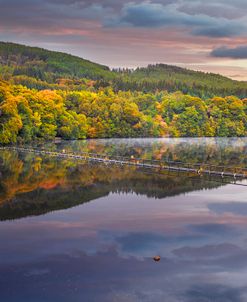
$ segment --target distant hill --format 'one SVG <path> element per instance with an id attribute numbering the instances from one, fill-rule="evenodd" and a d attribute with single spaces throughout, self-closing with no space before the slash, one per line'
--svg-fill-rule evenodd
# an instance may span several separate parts
<path id="1" fill-rule="evenodd" d="M 243 98 L 247 97 L 247 82 L 241 82 L 233 80 L 218 74 L 189 70 L 184 68 L 163 64 L 157 64 L 147 66 L 149 67 L 139 68 L 132 72 L 121 72 L 122 77 L 119 82 L 115 81 L 116 88 L 122 90 L 135 90 L 139 91 L 141 90 L 146 92 L 160 90 L 166 90 L 170 92 L 180 91 L 184 93 L 205 98 L 212 97 L 216 95 L 221 96 L 234 95 Z"/>
<path id="2" fill-rule="evenodd" d="M 51 51 L 40 48 L 21 45 L 12 43 L 0 42 L 0 74 L 2 78 L 16 84 L 21 84 L 31 88 L 35 88 L 39 90 L 50 88 L 51 89 L 78 89 L 82 90 L 92 87 L 96 89 L 103 87 L 111 86 L 115 91 L 124 90 L 151 92 L 159 90 L 166 90 L 169 92 L 182 91 L 183 93 L 206 98 L 216 96 L 221 96 L 234 95 L 243 98 L 247 98 L 247 82 L 239 82 L 217 74 L 199 72 L 164 64 L 150 65 L 145 68 L 138 68 L 135 70 L 123 69 L 125 70 L 111 70 L 106 66 L 94 63 L 84 59 L 64 53 Z"/>

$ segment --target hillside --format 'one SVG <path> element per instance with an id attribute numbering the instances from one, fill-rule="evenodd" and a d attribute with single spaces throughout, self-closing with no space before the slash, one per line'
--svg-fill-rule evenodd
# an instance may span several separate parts
<path id="1" fill-rule="evenodd" d="M 232 136 L 247 136 L 247 84 L 230 80 L 218 75 L 192 71 L 168 65 L 153 65 L 133 71 L 129 70 L 112 71 L 107 67 L 100 65 L 66 54 L 7 43 L 0 43 L 0 144 L 21 143 L 32 142 L 38 140 L 51 140 L 58 136 L 64 139 L 72 139 L 126 137 L 169 137 Z"/>
<path id="2" fill-rule="evenodd" d="M 73 84 L 77 86 L 83 85 L 87 83 L 87 80 L 96 80 L 103 79 L 108 80 L 112 79 L 114 75 L 107 66 L 100 65 L 65 53 L 51 51 L 36 47 L 32 47 L 11 43 L 0 42 L 0 73 L 3 79 L 10 80 L 18 84 L 23 84 L 31 88 L 36 88 L 40 89 L 47 88 L 57 88 L 60 86 Z"/>
<path id="3" fill-rule="evenodd" d="M 220 75 L 219 74 L 207 73 L 185 69 L 180 67 L 163 64 L 157 64 L 147 66 L 149 67 L 139 68 L 133 71 L 120 71 L 121 77 L 114 80 L 115 90 L 124 90 L 154 92 L 157 90 L 166 90 L 170 92 L 180 91 L 184 93 L 205 98 L 216 96 L 223 96 L 234 95 L 244 99 L 247 95 L 247 82 L 239 82 Z"/>
<path id="4" fill-rule="evenodd" d="M 234 95 L 243 98 L 247 97 L 247 83 L 235 81 L 217 74 L 199 72 L 173 66 L 163 64 L 151 65 L 145 68 L 138 68 L 135 70 L 117 70 L 111 71 L 108 67 L 88 61 L 78 57 L 59 52 L 50 51 L 36 47 L 32 47 L 11 43 L 0 42 L 0 73 L 3 79 L 10 81 L 15 84 L 22 84 L 30 88 L 43 89 L 71 89 L 84 90 L 90 88 L 113 87 L 114 91 L 137 91 L 152 92 L 165 90 L 169 92 L 180 91 L 184 93 L 205 98 L 216 96 L 221 96 Z"/>

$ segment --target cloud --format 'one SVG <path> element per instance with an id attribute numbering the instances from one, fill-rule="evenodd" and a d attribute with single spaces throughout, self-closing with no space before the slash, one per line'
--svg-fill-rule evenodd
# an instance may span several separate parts
<path id="1" fill-rule="evenodd" d="M 233 20 L 231 19 L 236 19 L 242 17 L 246 15 L 246 10 L 240 9 L 234 6 L 233 8 L 230 4 L 231 3 L 223 3 L 215 1 L 211 3 L 208 0 L 207 3 L 204 3 L 197 1 L 194 3 L 189 2 L 185 1 L 178 9 L 179 11 L 184 12 L 190 15 L 196 15 L 198 14 L 205 15 L 218 18 L 223 18 Z"/>
<path id="2" fill-rule="evenodd" d="M 186 11 L 179 10 L 179 6 L 175 4 L 170 4 L 168 3 L 164 4 L 148 2 L 144 2 L 140 3 L 127 3 L 122 9 L 119 15 L 113 18 L 105 20 L 105 25 L 109 27 L 128 27 L 151 28 L 174 27 L 184 30 L 184 28 L 195 36 L 205 36 L 214 38 L 223 37 L 228 37 L 242 35 L 246 31 L 246 26 L 240 22 L 229 20 L 223 17 L 219 18 L 201 13 L 197 13 L 191 14 Z"/>
<path id="3" fill-rule="evenodd" d="M 197 5 L 185 0 L 177 1 L 166 0 L 146 1 L 139 0 L 132 2 L 107 0 L 103 1 L 95 0 L 90 1 L 88 0 L 43 0 L 23 0 L 22 2 L 15 0 L 0 0 L 1 9 L 0 12 L 0 26 L 9 30 L 16 30 L 19 28 L 24 32 L 37 28 L 41 31 L 54 28 L 59 31 L 59 26 L 69 28 L 84 29 L 85 22 L 97 22 L 97 28 L 110 28 L 114 29 L 125 28 L 161 29 L 165 27 L 169 30 L 173 29 L 185 33 L 189 33 L 193 36 L 205 36 L 213 38 L 224 37 L 230 37 L 242 35 L 246 32 L 246 20 L 232 20 L 229 12 L 227 16 L 223 15 L 219 18 L 220 15 L 210 13 L 216 11 L 212 8 L 217 7 L 219 12 L 223 10 L 222 1 L 220 0 L 215 4 L 209 1 L 208 7 L 202 6 L 202 1 L 196 1 Z M 236 8 L 234 16 L 243 11 Z M 228 4 L 228 12 L 232 11 Z"/>
<path id="4" fill-rule="evenodd" d="M 215 49 L 211 52 L 211 56 L 214 57 L 226 58 L 241 59 L 247 59 L 247 46 L 240 46 L 233 48 L 229 48 L 224 46 Z"/>
<path id="5" fill-rule="evenodd" d="M 78 4 L 84 7 L 88 6 L 95 5 L 95 4 L 100 5 L 104 7 L 109 7 L 117 9 L 121 9 L 125 4 L 133 1 L 119 0 L 117 1 L 115 0 L 73 0 L 44 0 L 47 2 L 51 3 L 60 4 L 61 3 L 70 5 L 71 4 Z M 155 2 L 155 3 L 170 4 L 175 2 L 179 2 L 176 0 L 158 0 L 153 2 Z M 144 1 L 142 0 L 136 0 L 133 2 L 137 3 L 141 3 Z"/>
<path id="6" fill-rule="evenodd" d="M 193 18 L 189 15 L 182 12 L 177 12 L 175 5 L 163 5 L 158 3 L 142 2 L 144 3 L 137 4 L 129 3 L 124 6 L 122 10 L 121 15 L 114 19 L 109 24 L 113 26 L 121 26 L 146 27 L 157 27 L 177 25 L 199 25 L 201 26 L 209 24 L 208 17 L 204 18 L 196 16 Z"/>
<path id="7" fill-rule="evenodd" d="M 245 32 L 245 28 L 243 25 L 235 23 L 224 23 L 226 24 L 219 25 L 215 25 L 206 27 L 202 27 L 192 31 L 193 34 L 197 36 L 203 36 L 216 38 L 223 37 L 228 37 L 237 36 Z"/>
<path id="8" fill-rule="evenodd" d="M 82 29 L 82 25 L 87 21 L 96 21 L 99 23 L 106 17 L 112 13 L 111 9 L 96 3 L 92 3 L 91 5 L 84 5 L 79 1 L 64 1 L 57 3 L 54 1 L 47 1 L 36 0 L 32 2 L 29 0 L 22 1 L 22 3 L 12 0 L 8 3 L 0 0 L 1 9 L 0 12 L 0 26 L 10 29 L 14 28 L 15 29 L 21 28 L 25 33 L 25 29 L 29 30 L 35 28 L 39 28 L 41 32 L 52 27 L 56 27 L 59 32 L 59 26 L 71 29 L 72 28 Z"/>
<path id="9" fill-rule="evenodd" d="M 15 0 L 0 0 L 1 9 L 0 12 L 0 25 L 9 27 L 31 27 L 48 28 L 53 25 L 65 25 L 69 27 L 78 25 L 84 20 L 97 20 L 101 26 L 116 28 L 123 27 L 156 28 L 171 27 L 187 31 L 196 36 L 221 37 L 228 37 L 241 35 L 246 32 L 246 20 L 232 20 L 233 18 L 245 15 L 245 10 L 237 8 L 244 4 L 239 0 L 233 12 L 231 1 L 226 1 L 227 9 L 227 14 L 221 14 L 221 12 L 225 12 L 224 1 L 220 0 L 213 2 L 209 0 L 207 5 L 200 1 L 192 2 L 188 0 L 175 1 L 167 0 L 146 1 L 140 0 L 133 2 L 107 0 L 103 1 L 95 0 L 43 0 L 23 0 L 22 2 Z"/>

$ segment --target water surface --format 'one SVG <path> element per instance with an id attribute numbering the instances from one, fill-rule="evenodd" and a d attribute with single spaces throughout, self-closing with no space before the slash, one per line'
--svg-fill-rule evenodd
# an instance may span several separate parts
<path id="1" fill-rule="evenodd" d="M 86 163 L 7 151 L 0 151 L 0 282 L 1 302 L 43 302 L 150 301 L 161 302 L 247 301 L 247 295 L 247 218 L 247 182 L 243 181 L 232 184 L 230 179 L 208 178 L 175 173 L 154 174 L 132 167 L 123 167 Z M 247 139 L 162 139 L 96 140 L 76 142 L 66 142 L 56 145 L 35 146 L 59 150 L 64 149 L 78 152 L 82 151 L 147 158 L 177 160 L 189 162 L 235 165 L 246 167 Z M 161 255 L 161 261 L 157 263 L 152 260 L 153 255 Z"/>

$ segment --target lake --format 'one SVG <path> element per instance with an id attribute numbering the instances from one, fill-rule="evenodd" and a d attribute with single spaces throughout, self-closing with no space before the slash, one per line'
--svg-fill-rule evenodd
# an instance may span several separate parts
<path id="1" fill-rule="evenodd" d="M 247 301 L 247 181 L 206 177 L 202 176 L 168 172 L 162 174 L 132 167 L 83 162 L 6 150 L 0 150 L 0 302 L 138 302 L 207 302 Z M 247 138 L 220 138 L 166 139 L 109 139 L 41 144 L 33 147 L 78 152 L 95 152 L 118 156 L 131 156 L 136 158 L 180 161 L 190 163 L 204 162 L 214 165 L 233 165 L 239 167 L 247 167 Z M 153 259 L 156 254 L 162 259 L 157 263 Z"/>

